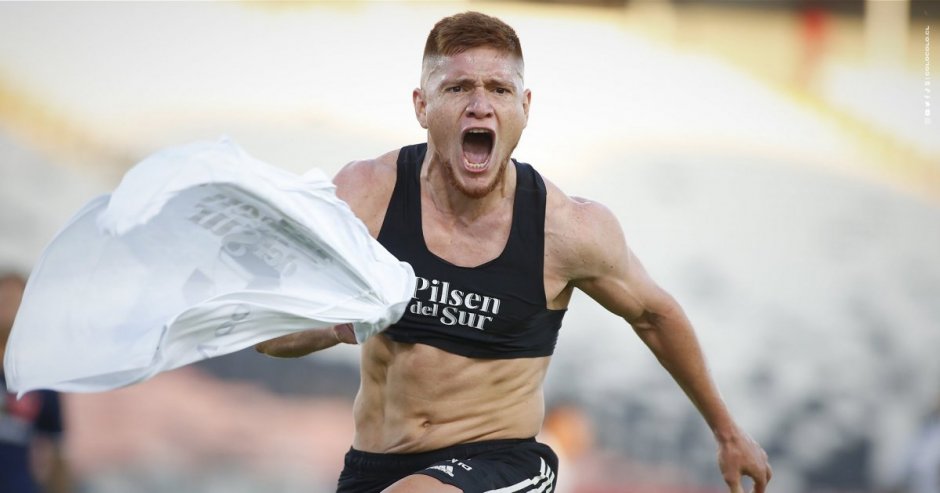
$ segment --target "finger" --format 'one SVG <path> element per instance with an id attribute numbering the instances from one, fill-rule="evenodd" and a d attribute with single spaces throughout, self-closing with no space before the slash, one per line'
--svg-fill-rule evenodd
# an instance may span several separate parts
<path id="1" fill-rule="evenodd" d="M 759 488 L 756 493 L 763 493 L 767 485 L 770 481 L 773 475 L 772 467 L 768 464 L 766 464 L 764 477 L 760 484 Z"/>
<path id="2" fill-rule="evenodd" d="M 769 464 L 766 464 L 758 474 L 745 473 L 753 480 L 754 484 L 752 490 L 755 493 L 764 493 L 767 484 L 770 480 L 772 473 Z"/>
<path id="3" fill-rule="evenodd" d="M 753 478 L 754 480 L 753 493 L 764 493 L 767 481 L 763 476 L 759 478 Z"/>
<path id="4" fill-rule="evenodd" d="M 725 480 L 729 488 L 730 493 L 744 493 L 743 489 L 740 482 L 740 476 L 735 476 L 733 477 L 726 477 Z"/>

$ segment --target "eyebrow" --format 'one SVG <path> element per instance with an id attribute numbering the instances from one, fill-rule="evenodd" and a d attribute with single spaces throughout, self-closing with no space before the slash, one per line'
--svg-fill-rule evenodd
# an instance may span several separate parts
<path id="1" fill-rule="evenodd" d="M 442 81 L 442 86 L 449 86 L 456 85 L 467 86 L 476 85 L 477 79 L 473 77 L 461 76 L 454 79 L 448 79 L 444 78 Z M 483 84 L 487 87 L 496 86 L 502 86 L 515 87 L 516 85 L 511 79 L 507 79 L 500 77 L 489 77 L 483 80 Z"/>

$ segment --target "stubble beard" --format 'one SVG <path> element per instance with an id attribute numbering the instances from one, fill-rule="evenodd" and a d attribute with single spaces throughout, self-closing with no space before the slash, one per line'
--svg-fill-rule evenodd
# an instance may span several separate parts
<path id="1" fill-rule="evenodd" d="M 464 186 L 455 176 L 451 163 L 437 152 L 435 152 L 436 161 L 441 164 L 443 174 L 448 184 L 466 197 L 473 199 L 480 199 L 487 196 L 499 187 L 503 183 L 504 179 L 505 170 L 509 160 L 508 158 L 501 163 L 497 172 L 496 178 L 489 184 L 481 188 L 469 188 Z"/>
<path id="2" fill-rule="evenodd" d="M 502 184 L 505 178 L 506 166 L 509 162 L 508 158 L 500 164 L 494 180 L 487 185 L 481 188 L 469 188 L 463 185 L 454 174 L 454 170 L 451 166 L 450 161 L 446 160 L 439 154 L 437 154 L 437 162 L 441 163 L 442 173 L 444 174 L 444 178 L 450 186 L 468 198 L 475 199 L 481 199 L 492 193 Z"/>

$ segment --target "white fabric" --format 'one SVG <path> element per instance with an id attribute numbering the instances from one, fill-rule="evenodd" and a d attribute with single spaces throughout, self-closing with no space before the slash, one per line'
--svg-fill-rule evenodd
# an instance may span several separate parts
<path id="1" fill-rule="evenodd" d="M 318 169 L 300 177 L 253 159 L 228 139 L 215 143 L 199 143 L 159 152 L 129 170 L 113 194 L 96 198 L 83 207 L 48 245 L 30 278 L 4 355 L 7 387 L 20 393 L 40 387 L 64 391 L 100 391 L 124 386 L 199 360 L 227 354 L 294 331 L 352 322 L 359 343 L 401 318 L 416 283 L 411 267 L 390 255 L 334 193 L 333 185 Z"/>

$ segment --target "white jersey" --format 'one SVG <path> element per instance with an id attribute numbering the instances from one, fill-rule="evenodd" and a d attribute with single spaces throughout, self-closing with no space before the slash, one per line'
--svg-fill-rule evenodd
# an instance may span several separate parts
<path id="1" fill-rule="evenodd" d="M 83 207 L 48 245 L 30 277 L 5 353 L 5 372 L 9 389 L 22 393 L 39 387 L 65 391 L 101 391 L 139 382 L 159 372 L 242 349 L 296 331 L 352 322 L 359 343 L 400 319 L 414 290 L 415 278 L 410 265 L 398 261 L 371 237 L 366 228 L 334 193 L 335 187 L 318 169 L 300 177 L 252 158 L 228 139 L 215 143 L 198 143 L 156 153 L 129 171 L 113 194 L 98 197 Z"/>

